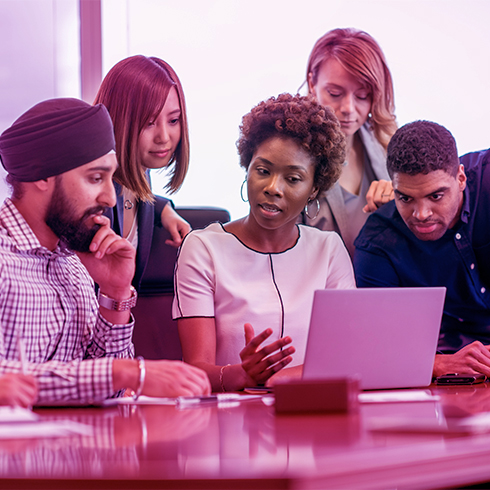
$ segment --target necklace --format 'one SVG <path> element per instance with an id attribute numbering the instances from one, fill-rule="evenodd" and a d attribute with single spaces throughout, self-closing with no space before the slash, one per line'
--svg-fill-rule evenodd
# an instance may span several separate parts
<path id="1" fill-rule="evenodd" d="M 136 199 L 134 197 L 132 192 L 128 189 L 124 187 L 123 188 L 123 193 L 122 191 L 124 202 L 124 209 L 130 211 L 128 210 L 132 210 L 135 206 Z"/>
<path id="2" fill-rule="evenodd" d="M 123 237 L 129 240 L 133 245 L 138 242 L 135 241 L 137 226 L 137 221 L 138 201 L 134 194 L 127 188 L 123 188 L 123 204 L 125 212 L 124 212 L 122 232 L 123 232 Z"/>

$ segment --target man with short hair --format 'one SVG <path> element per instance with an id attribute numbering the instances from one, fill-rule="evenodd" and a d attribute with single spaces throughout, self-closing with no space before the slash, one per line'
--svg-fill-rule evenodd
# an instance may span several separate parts
<path id="1" fill-rule="evenodd" d="M 0 156 L 13 192 L 0 208 L 0 374 L 23 371 L 37 378 L 40 403 L 66 401 L 99 402 L 127 388 L 151 396 L 173 396 L 209 393 L 209 381 L 203 371 L 177 361 L 146 361 L 133 359 L 132 333 L 134 324 L 130 311 L 136 302 L 136 293 L 131 284 L 135 267 L 135 251 L 131 244 L 114 233 L 103 213 L 107 207 L 114 207 L 116 198 L 112 178 L 117 165 L 112 124 L 108 112 L 103 105 L 92 106 L 76 99 L 53 99 L 37 104 L 16 120 L 0 137 Z M 95 294 L 94 281 L 99 287 L 98 301 Z"/>
<path id="2" fill-rule="evenodd" d="M 354 265 L 358 287 L 426 287 L 445 286 L 447 290 L 438 348 L 433 371 L 434 376 L 450 373 L 481 373 L 490 376 L 490 150 L 468 154 L 458 159 L 455 141 L 450 132 L 438 124 L 426 121 L 417 121 L 399 128 L 388 145 L 387 168 L 392 179 L 395 199 L 370 216 L 355 242 Z"/>

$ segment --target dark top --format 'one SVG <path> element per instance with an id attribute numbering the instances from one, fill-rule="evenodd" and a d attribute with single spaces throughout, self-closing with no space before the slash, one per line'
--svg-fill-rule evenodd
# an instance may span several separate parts
<path id="1" fill-rule="evenodd" d="M 141 201 L 138 208 L 138 243 L 136 259 L 136 266 L 135 275 L 132 282 L 133 286 L 139 291 L 142 278 L 148 263 L 153 235 L 154 226 L 162 227 L 161 218 L 161 213 L 165 206 L 169 202 L 173 205 L 170 200 L 159 196 L 155 196 L 156 202 L 153 204 L 146 203 Z M 117 234 L 122 235 L 124 204 L 120 185 L 114 182 L 117 198 L 117 205 L 113 208 L 109 208 L 105 214 L 111 221 L 111 227 Z"/>
<path id="2" fill-rule="evenodd" d="M 383 206 L 370 216 L 355 242 L 354 267 L 358 287 L 416 287 L 445 286 L 447 290 L 439 342 L 439 352 L 452 353 L 476 339 L 490 345 L 490 149 L 465 155 L 459 159 L 466 169 L 467 181 L 460 221 L 440 239 L 433 241 L 420 241 L 408 228 L 399 214 L 393 201 Z"/>

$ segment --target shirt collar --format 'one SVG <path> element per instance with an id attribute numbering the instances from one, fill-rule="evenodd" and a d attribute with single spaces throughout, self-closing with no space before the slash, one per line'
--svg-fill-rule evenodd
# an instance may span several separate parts
<path id="1" fill-rule="evenodd" d="M 470 215 L 470 197 L 469 188 L 470 187 L 466 186 L 463 192 L 463 205 L 461 210 L 461 214 L 460 218 L 462 222 L 467 223 L 468 223 Z"/>
<path id="2" fill-rule="evenodd" d="M 26 252 L 37 249 L 41 249 L 48 250 L 42 246 L 37 237 L 10 198 L 6 198 L 0 209 L 0 226 L 4 228 L 13 240 L 18 250 Z M 62 244 L 60 242 L 53 253 L 60 253 L 64 255 L 70 255 L 74 253 L 70 251 Z"/>

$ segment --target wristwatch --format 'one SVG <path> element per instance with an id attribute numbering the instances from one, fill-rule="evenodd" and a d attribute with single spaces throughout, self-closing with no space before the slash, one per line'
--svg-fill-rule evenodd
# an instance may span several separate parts
<path id="1" fill-rule="evenodd" d="M 119 301 L 109 297 L 103 293 L 99 288 L 98 295 L 98 299 L 99 305 L 109 310 L 112 310 L 120 312 L 129 310 L 135 306 L 137 302 L 137 293 L 135 288 L 132 285 L 130 288 L 131 293 L 131 297 L 127 299 Z"/>

